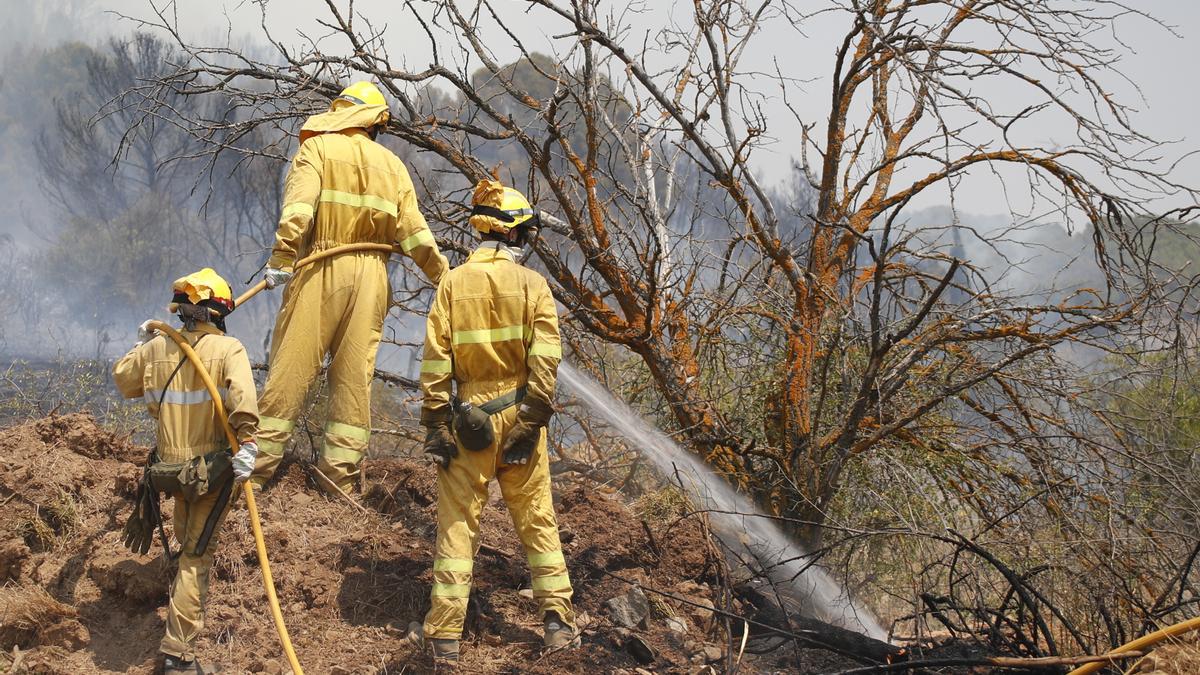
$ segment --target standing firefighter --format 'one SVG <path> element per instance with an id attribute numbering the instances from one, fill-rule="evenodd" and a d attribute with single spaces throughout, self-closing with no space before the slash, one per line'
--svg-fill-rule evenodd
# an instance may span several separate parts
<path id="1" fill-rule="evenodd" d="M 463 265 L 449 272 L 439 286 L 428 320 L 421 379 L 424 400 L 420 422 L 427 428 L 425 452 L 438 463 L 438 528 L 430 607 L 421 633 L 432 642 L 436 660 L 456 661 L 469 596 L 482 507 L 486 503 L 489 480 L 496 476 L 532 570 L 532 588 L 543 618 L 545 645 L 558 648 L 572 643 L 575 636 L 572 590 L 563 556 L 552 499 L 544 430 L 549 421 L 561 352 L 555 303 L 545 278 L 517 263 L 508 244 L 519 244 L 538 227 L 539 219 L 522 193 L 485 179 L 475 187 L 470 222 L 485 239 Z"/>
<path id="2" fill-rule="evenodd" d="M 272 341 L 269 376 L 263 392 L 259 459 L 252 482 L 259 487 L 276 472 L 309 387 L 327 353 L 332 356 L 328 371 L 331 401 L 318 469 L 343 491 L 353 489 L 368 444 L 370 424 L 370 390 L 376 355 L 390 296 L 386 254 L 374 251 L 341 254 L 302 268 L 292 277 L 295 261 L 305 255 L 350 243 L 397 244 L 435 284 L 448 268 L 417 205 L 414 186 L 402 161 L 373 139 L 388 119 L 388 107 L 380 91 L 367 81 L 347 87 L 326 112 L 309 118 L 300 132 L 301 145 L 288 174 L 276 240 L 264 275 L 269 288 L 287 282 Z"/>
<path id="3" fill-rule="evenodd" d="M 174 499 L 173 531 L 181 549 L 177 554 L 178 570 L 171 588 L 165 635 L 159 646 L 164 658 L 163 673 L 210 673 L 194 658 L 193 645 L 204 624 L 204 608 L 217 534 L 235 490 L 235 483 L 249 478 L 258 452 L 254 440 L 259 421 L 254 382 L 247 354 L 239 340 L 224 335 L 224 318 L 234 307 L 229 285 L 209 267 L 174 282 L 174 295 L 168 310 L 177 314 L 184 325 L 182 333 L 202 361 L 223 395 L 223 403 L 241 447 L 231 456 L 221 420 L 215 416 L 215 407 L 199 373 L 175 343 L 164 335 L 151 336 L 145 323 L 139 330 L 139 343 L 115 365 L 113 375 L 117 387 L 125 398 L 144 398 L 151 416 L 157 420 L 157 443 L 140 486 L 134 514 L 125 528 L 124 542 L 133 551 L 144 554 L 150 549 L 156 528 L 162 534 L 157 494 L 164 491 Z"/>

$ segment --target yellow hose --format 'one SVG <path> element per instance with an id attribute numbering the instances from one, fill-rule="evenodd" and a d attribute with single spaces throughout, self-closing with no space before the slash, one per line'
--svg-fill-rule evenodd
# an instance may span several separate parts
<path id="1" fill-rule="evenodd" d="M 358 251 L 376 251 L 390 253 L 397 249 L 391 245 L 375 243 L 360 243 L 343 245 L 316 252 L 302 259 L 295 263 L 294 269 L 298 269 L 312 263 L 343 253 Z M 245 302 L 266 288 L 266 283 L 265 279 L 251 287 L 235 300 L 235 308 L 240 306 Z"/>
<path id="2" fill-rule="evenodd" d="M 1167 627 L 1133 640 L 1110 651 L 1105 655 L 1114 655 L 1132 651 L 1141 651 L 1146 647 L 1150 647 L 1169 638 L 1175 637 L 1194 630 L 1200 629 L 1200 616 Z M 1071 671 L 1068 675 L 1089 675 L 1110 664 L 1109 662 L 1093 662 L 1079 667 Z"/>
<path id="3" fill-rule="evenodd" d="M 295 675 L 304 674 L 291 643 L 275 590 L 254 496 L 252 488 L 244 487 L 243 492 L 245 496 L 265 588 L 275 625 L 286 656 Z M 195 367 L 214 403 L 216 415 L 222 422 L 223 428 L 231 449 L 234 453 L 239 446 L 236 436 L 228 421 L 221 397 L 210 375 L 188 341 L 177 331 L 166 324 L 158 321 L 152 321 L 149 325 L 150 329 L 160 331 L 169 336 L 180 348 Z"/>
<path id="4" fill-rule="evenodd" d="M 247 488 L 242 490 L 245 495 L 265 588 L 278 634 L 292 669 L 296 675 L 304 675 L 296 656 L 287 631 L 275 591 L 253 491 Z M 220 395 L 210 376 L 191 346 L 183 336 L 165 323 L 154 321 L 149 324 L 149 328 L 163 332 L 176 342 L 195 367 L 214 402 L 218 418 L 222 420 L 224 430 L 231 448 L 237 448 L 239 444 L 226 416 Z M 1165 640 L 1200 628 L 1200 616 L 1159 630 L 1127 643 L 1111 651 L 1106 655 L 1114 655 L 1138 650 L 1155 645 Z M 320 251 L 298 261 L 293 268 L 297 269 L 320 260 L 347 252 L 370 250 L 391 253 L 395 248 L 387 244 L 363 243 L 344 245 Z M 1086 664 L 1074 669 L 1067 675 L 1091 675 L 1111 663 L 1101 661 Z M 262 280 L 253 286 L 236 299 L 235 308 L 240 306 L 266 288 L 266 281 Z"/>
<path id="5" fill-rule="evenodd" d="M 255 537 L 265 585 L 280 638 L 292 667 L 297 675 L 303 674 L 292 648 L 274 590 L 252 490 L 244 489 Z M 188 343 L 177 331 L 159 322 L 152 322 L 150 326 L 166 333 L 176 342 L 195 365 L 216 404 L 219 416 L 224 422 L 225 430 L 233 449 L 238 444 L 225 416 L 220 398 L 208 374 Z M 1107 653 L 1113 655 L 1144 649 L 1165 640 L 1200 628 L 1200 616 L 1159 630 L 1125 644 Z M 396 249 L 389 244 L 364 243 L 344 245 L 320 251 L 298 261 L 294 269 L 346 252 L 372 250 L 389 253 Z M 1101 661 L 1083 665 L 1071 671 L 1068 675 L 1091 675 L 1110 663 Z M 263 279 L 236 299 L 235 307 L 239 307 L 267 287 Z"/>
<path id="6" fill-rule="evenodd" d="M 245 496 L 265 588 L 276 629 L 294 675 L 303 675 L 303 670 L 297 658 L 284 621 L 275 590 L 255 499 L 252 488 L 244 487 L 243 492 Z M 177 331 L 163 322 L 153 321 L 148 324 L 149 329 L 161 331 L 173 340 L 195 367 L 214 402 L 217 417 L 222 421 L 224 431 L 233 453 L 239 446 L 236 436 L 228 421 L 220 394 L 205 367 L 186 339 Z M 294 265 L 294 269 L 343 253 L 358 251 L 374 251 L 390 253 L 396 249 L 391 244 L 359 243 L 335 247 L 317 252 L 300 260 Z M 236 299 L 234 307 L 239 307 L 267 287 L 264 279 L 253 286 Z"/>

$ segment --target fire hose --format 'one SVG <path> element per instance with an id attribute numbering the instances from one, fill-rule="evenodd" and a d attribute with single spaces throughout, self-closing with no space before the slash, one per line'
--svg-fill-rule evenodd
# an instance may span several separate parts
<path id="1" fill-rule="evenodd" d="M 288 660 L 295 675 L 303 675 L 303 671 L 293 649 L 276 595 L 253 490 L 247 487 L 243 489 L 262 573 L 263 581 L 275 625 Z M 240 445 L 227 419 L 221 396 L 207 370 L 187 340 L 179 332 L 162 322 L 154 321 L 149 324 L 149 328 L 163 332 L 176 343 L 196 369 L 214 404 L 216 416 L 221 420 L 224 432 L 232 450 Z"/>
<path id="2" fill-rule="evenodd" d="M 287 658 L 295 675 L 304 675 L 291 643 L 275 590 L 253 490 L 243 489 L 262 573 L 264 586 L 276 628 Z M 175 342 L 195 367 L 214 402 L 216 414 L 221 421 L 231 449 L 240 446 L 227 419 L 220 394 L 201 360 L 184 337 L 165 323 L 154 321 L 147 327 L 163 332 Z M 1200 628 L 1200 616 L 1175 624 L 1138 638 L 1112 650 L 1107 654 L 1115 655 L 1144 648 Z M 344 253 L 359 251 L 375 251 L 389 254 L 396 249 L 390 244 L 360 243 L 335 247 L 316 252 L 296 262 L 295 269 Z M 239 307 L 268 286 L 263 279 L 236 298 L 235 307 Z M 1108 662 L 1092 662 L 1074 669 L 1067 675 L 1091 675 L 1106 666 Z"/>
<path id="3" fill-rule="evenodd" d="M 263 582 L 275 626 L 287 659 L 294 675 L 303 675 L 303 670 L 296 655 L 285 624 L 274 585 L 253 489 L 247 487 L 243 490 L 262 574 Z M 163 322 L 153 321 L 148 324 L 148 328 L 162 332 L 175 342 L 196 369 L 214 404 L 216 417 L 222 421 L 223 430 L 232 450 L 240 445 L 228 420 L 220 394 L 209 373 L 188 341 L 176 330 Z M 320 251 L 298 261 L 295 265 L 295 269 L 344 253 L 359 251 L 374 251 L 390 253 L 395 249 L 389 244 L 363 243 L 345 245 Z M 249 289 L 236 299 L 235 307 L 239 306 L 267 287 L 264 279 Z"/>
<path id="4" fill-rule="evenodd" d="M 1200 617 L 1195 617 L 1169 626 L 1136 639 L 1110 651 L 1105 655 L 1115 655 L 1131 651 L 1142 651 L 1145 647 L 1150 647 L 1170 638 L 1175 637 L 1200 628 Z M 1108 661 L 1101 661 L 1083 665 L 1071 671 L 1067 675 L 1090 675 L 1109 665 Z"/>
<path id="5" fill-rule="evenodd" d="M 328 258 L 345 253 L 360 251 L 375 251 L 389 254 L 397 249 L 390 244 L 368 243 L 357 243 L 338 246 L 316 252 L 296 262 L 294 269 L 298 269 L 312 263 Z M 236 299 L 234 306 L 236 308 L 266 288 L 267 284 L 265 278 L 248 289 Z"/>

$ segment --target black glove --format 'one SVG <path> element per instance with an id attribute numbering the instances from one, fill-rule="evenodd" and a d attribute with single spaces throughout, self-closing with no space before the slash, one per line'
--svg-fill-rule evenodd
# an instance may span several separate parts
<path id="1" fill-rule="evenodd" d="M 158 507 L 158 494 L 143 481 L 139 486 L 135 501 L 134 508 L 123 530 L 123 545 L 134 553 L 145 555 L 151 547 L 160 515 Z"/>
<path id="2" fill-rule="evenodd" d="M 515 425 L 508 433 L 502 448 L 502 463 L 521 465 L 528 463 L 541 438 L 541 431 L 548 423 L 554 409 L 550 405 L 538 399 L 527 398 L 520 408 Z"/>
<path id="3" fill-rule="evenodd" d="M 525 465 L 528 461 L 541 438 L 541 431 L 543 427 L 526 421 L 518 420 L 507 436 L 502 449 L 502 463 L 507 464 Z"/>
<path id="4" fill-rule="evenodd" d="M 427 433 L 424 445 L 424 452 L 427 458 L 437 463 L 443 468 L 448 468 L 451 461 L 458 453 L 458 448 L 448 423 L 440 423 L 427 427 Z"/>

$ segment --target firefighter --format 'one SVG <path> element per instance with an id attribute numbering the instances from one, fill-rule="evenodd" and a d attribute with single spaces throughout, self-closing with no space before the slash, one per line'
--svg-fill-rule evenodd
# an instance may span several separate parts
<path id="1" fill-rule="evenodd" d="M 475 187 L 470 222 L 484 240 L 463 265 L 449 272 L 440 284 L 429 317 L 420 378 L 424 397 L 420 423 L 427 428 L 424 452 L 438 464 L 438 527 L 430 607 L 419 638 L 431 641 L 436 661 L 455 662 L 471 587 L 473 559 L 478 543 L 479 521 L 491 478 L 497 478 L 532 572 L 532 588 L 543 620 L 545 645 L 557 649 L 574 643 L 576 634 L 572 595 L 552 500 L 544 429 L 551 418 L 557 368 L 561 355 L 556 306 L 546 279 L 517 262 L 518 246 L 536 235 L 539 217 L 521 192 L 485 179 Z"/>
<path id="2" fill-rule="evenodd" d="M 264 274 L 269 288 L 287 284 L 272 338 L 269 376 L 263 392 L 259 458 L 251 484 L 262 486 L 277 470 L 310 385 L 328 353 L 331 357 L 328 371 L 330 402 L 318 467 L 341 491 L 353 489 L 370 435 L 370 389 L 379 341 L 390 298 L 386 253 L 356 252 L 335 256 L 294 271 L 295 262 L 306 255 L 348 243 L 396 244 L 436 284 L 448 267 L 418 207 L 413 183 L 403 162 L 374 139 L 390 115 L 384 97 L 371 82 L 359 82 L 348 86 L 332 103 L 329 111 L 309 118 L 300 132 L 300 146 L 287 176 L 282 209 L 273 249 Z"/>
<path id="3" fill-rule="evenodd" d="M 187 339 L 222 392 L 223 403 L 240 445 L 232 457 L 220 419 L 200 376 L 175 343 L 164 335 L 152 335 L 144 323 L 139 329 L 139 343 L 114 365 L 113 376 L 120 393 L 127 398 L 143 398 L 157 425 L 157 443 L 139 489 L 135 512 L 124 531 L 124 543 L 142 555 L 148 551 L 157 528 L 162 533 L 157 494 L 164 491 L 174 499 L 174 536 L 182 548 L 175 556 L 179 567 L 171 586 L 165 633 L 160 645 L 164 674 L 213 673 L 194 657 L 194 642 L 204 627 L 204 609 L 217 532 L 228 510 L 236 483 L 250 478 L 258 451 L 255 442 L 259 419 L 254 380 L 246 351 L 238 340 L 225 334 L 224 318 L 234 307 L 229 284 L 208 267 L 174 282 L 172 302 L 167 309 L 183 321 L 182 335 Z"/>

